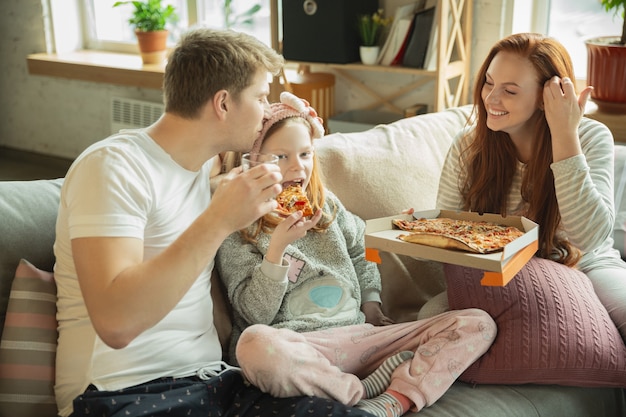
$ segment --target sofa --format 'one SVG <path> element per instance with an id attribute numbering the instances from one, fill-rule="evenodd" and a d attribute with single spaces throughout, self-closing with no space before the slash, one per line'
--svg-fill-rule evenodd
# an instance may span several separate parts
<path id="1" fill-rule="evenodd" d="M 347 208 L 366 220 L 396 214 L 409 206 L 419 211 L 435 207 L 438 180 L 446 152 L 454 136 L 466 123 L 472 107 L 464 106 L 439 112 L 412 117 L 357 133 L 334 133 L 317 140 L 315 147 L 328 188 L 340 198 Z M 43 291 L 51 292 L 48 271 L 52 271 L 54 260 L 52 248 L 57 207 L 62 179 L 49 180 L 0 182 L 0 326 L 2 341 L 0 348 L 0 416 L 20 417 L 25 416 L 50 417 L 55 415 L 53 391 L 54 342 L 40 341 L 29 349 L 15 341 L 15 323 L 3 325 L 8 310 L 13 315 L 20 302 L 20 295 L 37 288 L 16 290 L 20 270 L 16 271 L 21 259 L 29 261 L 32 275 L 38 275 L 48 286 Z M 421 417 L 496 417 L 511 416 L 577 417 L 626 416 L 626 396 L 623 388 L 560 386 L 540 383 L 515 385 L 493 384 L 473 384 L 457 381 L 439 401 L 417 414 Z M 379 265 L 383 282 L 383 305 L 386 313 L 397 321 L 414 320 L 425 303 L 447 288 L 441 263 L 405 257 L 381 252 L 382 261 Z M 625 175 L 626 147 L 615 145 L 615 160 L 617 208 L 622 208 L 622 192 Z M 219 329 L 225 339 L 230 328 L 228 307 L 219 291 L 215 292 Z M 624 252 L 624 219 L 618 212 L 615 234 L 616 247 Z M 12 374 L 11 369 L 25 363 L 29 364 L 24 373 Z M 10 351 L 23 349 L 28 351 L 20 356 Z M 38 357 L 38 363 L 27 363 Z M 31 309 L 27 304 L 20 309 Z"/>

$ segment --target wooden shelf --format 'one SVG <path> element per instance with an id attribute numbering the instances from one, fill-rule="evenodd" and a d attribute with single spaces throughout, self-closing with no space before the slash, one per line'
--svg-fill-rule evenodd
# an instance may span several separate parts
<path id="1" fill-rule="evenodd" d="M 78 51 L 54 54 L 40 53 L 32 54 L 27 57 L 28 70 L 30 74 L 41 75 L 120 85 L 157 89 L 162 89 L 165 64 L 143 64 L 139 55 L 84 50 Z"/>
<path id="2" fill-rule="evenodd" d="M 421 69 L 398 66 L 365 65 L 360 63 L 339 64 L 329 63 L 290 61 L 295 64 L 306 66 L 320 66 L 330 68 L 343 78 L 351 85 L 367 93 L 374 98 L 374 101 L 354 110 L 371 110 L 381 107 L 385 107 L 393 112 L 402 113 L 403 110 L 394 104 L 394 100 L 431 82 L 435 83 L 435 94 L 433 108 L 435 112 L 468 103 L 472 22 L 472 8 L 473 2 L 469 0 L 438 0 L 435 19 L 438 29 L 437 52 L 436 50 L 437 64 L 434 70 Z M 383 94 L 366 85 L 351 73 L 355 71 L 413 75 L 419 76 L 417 80 L 412 80 L 394 91 L 387 94 Z"/>
<path id="3" fill-rule="evenodd" d="M 407 67 L 399 66 L 369 65 L 365 65 L 358 62 L 343 64 L 316 62 L 292 61 L 287 61 L 290 63 L 309 66 L 316 65 L 325 66 L 334 69 L 356 71 L 360 71 L 396 73 L 413 75 L 416 74 L 434 77 L 436 76 L 436 72 L 423 69 L 419 69 Z"/>

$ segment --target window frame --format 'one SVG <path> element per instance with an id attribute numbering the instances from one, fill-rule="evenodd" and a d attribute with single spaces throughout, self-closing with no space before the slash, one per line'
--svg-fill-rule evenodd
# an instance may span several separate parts
<path id="1" fill-rule="evenodd" d="M 94 2 L 99 0 L 44 0 L 42 3 L 44 11 L 44 17 L 48 41 L 46 49 L 47 53 L 73 51 L 83 49 L 108 52 L 133 53 L 139 53 L 136 41 L 115 41 L 98 39 L 96 33 Z M 173 31 L 181 31 L 207 20 L 210 0 L 180 0 L 185 6 L 183 11 L 180 6 L 177 11 L 183 24 Z M 261 38 L 271 46 L 275 45 L 274 36 L 276 22 L 275 11 L 280 9 L 279 0 L 257 0 L 263 5 L 262 18 L 269 21 L 268 33 Z M 170 40 L 167 46 L 174 46 L 174 41 Z M 220 5 L 216 3 L 212 6 L 213 10 Z M 212 27 L 218 27 L 212 23 Z M 266 32 L 262 29 L 262 34 Z"/>
<path id="2" fill-rule="evenodd" d="M 136 40 L 119 41 L 99 39 L 96 33 L 96 22 L 94 4 L 97 0 L 79 0 L 81 12 L 80 19 L 80 23 L 83 29 L 84 49 L 102 51 L 129 53 L 139 53 L 138 46 Z M 182 22 L 186 25 L 182 27 L 178 25 L 170 29 L 175 32 L 191 26 L 197 23 L 196 16 L 197 18 L 196 8 L 201 6 L 204 0 L 182 0 L 184 7 L 177 6 L 177 12 Z M 168 47 L 174 46 L 174 41 L 168 38 Z M 190 20 L 191 15 L 195 20 Z"/>

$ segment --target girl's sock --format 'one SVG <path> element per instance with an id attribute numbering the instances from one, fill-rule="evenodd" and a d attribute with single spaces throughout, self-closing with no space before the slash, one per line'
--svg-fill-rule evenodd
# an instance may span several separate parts
<path id="1" fill-rule="evenodd" d="M 376 397 L 383 393 L 390 383 L 391 375 L 398 365 L 414 356 L 414 353 L 410 351 L 402 351 L 385 360 L 374 372 L 361 381 L 365 389 L 365 398 L 367 399 Z"/>
<path id="2" fill-rule="evenodd" d="M 412 403 L 410 399 L 402 394 L 391 390 L 387 390 L 382 394 L 374 398 L 361 400 L 355 406 L 377 417 L 399 417 L 405 414 L 409 410 Z"/>

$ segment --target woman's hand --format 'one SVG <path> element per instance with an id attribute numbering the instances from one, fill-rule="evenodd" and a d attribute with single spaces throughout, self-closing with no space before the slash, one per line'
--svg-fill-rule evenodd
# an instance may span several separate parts
<path id="1" fill-rule="evenodd" d="M 572 80 L 566 77 L 562 79 L 555 75 L 545 83 L 543 93 L 543 104 L 546 120 L 549 126 L 552 137 L 553 155 L 554 162 L 569 158 L 582 152 L 579 141 L 578 134 L 578 127 L 584 112 L 587 101 L 593 88 L 588 86 L 577 97 Z"/>
<path id="2" fill-rule="evenodd" d="M 372 301 L 366 302 L 361 305 L 361 311 L 365 314 L 366 322 L 378 326 L 382 326 L 387 325 L 394 324 L 394 321 L 386 316 L 382 311 L 380 303 Z"/>
<path id="3" fill-rule="evenodd" d="M 303 217 L 301 210 L 288 216 L 279 224 L 278 224 L 273 232 L 265 259 L 269 262 L 276 264 L 281 264 L 283 256 L 287 246 L 297 240 L 305 236 L 309 230 L 318 223 L 322 216 L 322 210 L 318 209 L 316 213 L 308 219 Z"/>

